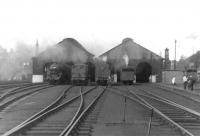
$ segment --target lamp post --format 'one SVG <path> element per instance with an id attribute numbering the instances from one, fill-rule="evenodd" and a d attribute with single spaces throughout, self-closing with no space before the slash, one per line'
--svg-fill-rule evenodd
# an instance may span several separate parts
<path id="1" fill-rule="evenodd" d="M 176 70 L 176 46 L 177 40 L 175 40 L 175 52 L 174 65 L 174 70 Z"/>

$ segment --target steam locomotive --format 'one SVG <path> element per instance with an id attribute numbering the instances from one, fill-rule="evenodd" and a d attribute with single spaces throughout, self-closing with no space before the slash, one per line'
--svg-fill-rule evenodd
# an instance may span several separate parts
<path id="1" fill-rule="evenodd" d="M 46 81 L 50 83 L 51 84 L 57 84 L 70 83 L 71 77 L 71 67 L 68 65 L 63 63 L 59 63 L 53 62 L 55 63 L 51 63 L 47 68 L 46 66 Z"/>
<path id="2" fill-rule="evenodd" d="M 112 82 L 111 74 L 111 71 L 109 65 L 105 62 L 98 60 L 93 61 L 95 62 L 90 63 L 86 63 L 70 64 L 60 63 L 56 62 L 52 63 L 46 67 L 46 81 L 50 83 L 51 84 L 63 84 L 86 85 L 90 82 L 94 82 L 101 85 L 105 85 L 108 84 L 109 80 Z M 119 74 L 120 80 L 121 82 L 125 84 L 132 84 L 136 81 L 135 70 L 134 68 L 130 67 L 125 67 L 120 70 L 120 76 Z"/>
<path id="3" fill-rule="evenodd" d="M 71 83 L 77 85 L 81 84 L 82 85 L 87 85 L 89 81 L 92 82 L 96 82 L 99 84 L 107 84 L 108 79 L 110 75 L 109 65 L 104 62 L 86 63 L 75 64 L 71 65 L 63 63 L 58 63 L 54 62 L 47 66 L 45 71 L 46 73 L 46 81 L 50 83 L 51 84 L 56 84 Z"/>

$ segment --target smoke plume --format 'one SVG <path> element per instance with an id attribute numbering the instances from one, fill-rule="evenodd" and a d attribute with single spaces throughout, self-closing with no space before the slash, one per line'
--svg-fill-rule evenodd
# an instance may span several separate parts
<path id="1" fill-rule="evenodd" d="M 190 35 L 186 37 L 186 39 L 190 39 L 195 40 L 200 36 L 197 34 L 194 33 L 190 34 Z"/>
<path id="2" fill-rule="evenodd" d="M 51 62 L 68 62 L 79 63 L 83 63 L 87 62 L 88 58 L 88 54 L 92 55 L 84 49 L 82 45 L 75 40 L 71 38 L 67 38 L 55 45 L 50 47 L 42 53 L 39 57 L 42 61 Z"/>
<path id="3" fill-rule="evenodd" d="M 127 54 L 124 54 L 123 58 L 125 62 L 126 66 L 128 66 L 129 62 L 129 58 Z"/>

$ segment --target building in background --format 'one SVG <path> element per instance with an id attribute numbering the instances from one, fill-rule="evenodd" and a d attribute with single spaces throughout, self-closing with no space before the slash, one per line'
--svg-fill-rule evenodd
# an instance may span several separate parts
<path id="1" fill-rule="evenodd" d="M 171 61 L 169 59 L 169 49 L 167 48 L 166 47 L 165 52 L 164 65 L 164 70 L 170 70 L 171 68 Z"/>
<path id="2" fill-rule="evenodd" d="M 36 56 L 32 58 L 33 66 L 33 75 L 32 82 L 43 82 L 46 76 L 45 71 L 50 64 L 54 62 L 61 63 L 65 63 L 71 66 L 72 65 L 78 63 L 78 64 L 82 64 L 86 63 L 89 64 L 89 67 L 92 67 L 90 62 L 94 60 L 93 59 L 94 55 L 89 52 L 76 40 L 72 38 L 66 38 L 64 39 L 55 45 L 47 49 Z M 36 53 L 38 49 L 38 46 L 36 43 Z M 91 77 L 93 77 L 93 81 L 94 79 L 94 78 L 92 74 Z"/>

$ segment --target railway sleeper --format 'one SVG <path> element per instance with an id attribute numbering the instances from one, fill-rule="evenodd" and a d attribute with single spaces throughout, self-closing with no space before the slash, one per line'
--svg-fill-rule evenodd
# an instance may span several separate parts
<path id="1" fill-rule="evenodd" d="M 182 120 L 186 120 L 191 121 L 189 120 L 193 121 L 197 121 L 197 122 L 199 121 L 194 118 L 181 116 L 169 116 L 170 118 L 176 120 L 176 119 L 179 120 L 179 119 Z"/>
<path id="2" fill-rule="evenodd" d="M 168 113 L 168 112 L 171 113 L 172 112 L 173 114 L 175 110 L 176 112 L 177 113 L 186 113 L 183 111 L 169 108 L 167 109 L 161 109 L 159 106 L 158 108 L 162 111 Z"/>
<path id="3" fill-rule="evenodd" d="M 44 136 L 48 135 L 46 136 L 51 136 L 52 135 L 53 136 L 58 135 L 61 133 L 57 131 L 37 131 L 39 132 L 32 131 L 28 131 L 30 132 L 26 132 L 21 135 L 30 136 L 31 135 L 36 136 L 40 135 Z"/>
<path id="4" fill-rule="evenodd" d="M 200 128 L 200 126 L 192 126 L 194 125 L 186 126 L 184 125 L 183 127 L 187 129 L 188 129 L 192 130 L 190 129 L 199 130 Z"/>
<path id="5" fill-rule="evenodd" d="M 38 128 L 43 127 L 45 128 L 46 126 L 47 128 L 50 127 L 61 127 L 65 125 L 66 123 L 67 125 L 67 121 L 65 124 L 40 124 L 34 127 L 40 127 Z"/>
<path id="6" fill-rule="evenodd" d="M 192 121 L 192 123 L 196 121 L 194 120 L 193 120 L 185 118 L 170 118 L 174 121 L 180 123 L 187 123 L 187 122 L 191 123 Z M 198 123 L 200 124 L 199 122 L 195 122 Z"/>
<path id="7" fill-rule="evenodd" d="M 78 131 L 78 136 L 91 136 L 91 132 L 90 131 L 86 132 L 88 131 L 80 131 L 79 133 Z"/>
<path id="8" fill-rule="evenodd" d="M 181 124 L 185 126 L 199 126 L 200 128 L 200 123 L 192 122 L 182 122 Z"/>
<path id="9" fill-rule="evenodd" d="M 91 127 L 91 122 L 85 122 L 85 121 L 79 125 L 81 126 L 79 127 L 86 126 Z"/>
<path id="10" fill-rule="evenodd" d="M 94 128 L 91 126 L 81 126 L 78 128 L 79 131 L 84 130 L 90 130 Z"/>
<path id="11" fill-rule="evenodd" d="M 93 121 L 97 120 L 97 117 L 90 117 L 92 118 L 87 118 L 86 122 L 87 121 Z"/>
<path id="12" fill-rule="evenodd" d="M 168 111 L 159 110 L 166 114 L 179 115 L 181 114 L 188 115 L 184 112 L 177 112 L 179 111 L 175 112 L 175 110 L 168 112 L 170 111 L 166 112 Z"/>
<path id="13" fill-rule="evenodd" d="M 39 130 L 44 131 L 46 130 L 47 132 L 48 130 L 53 131 L 61 131 L 65 128 L 63 127 L 59 127 L 45 128 L 41 128 L 37 127 L 39 128 L 31 128 L 30 131 L 41 131 Z"/>
<path id="14" fill-rule="evenodd" d="M 166 115 L 172 119 L 174 118 L 175 119 L 183 119 L 187 120 L 185 119 L 190 120 L 197 120 L 195 118 L 183 116 L 183 115 L 177 116 L 173 116 L 169 115 L 171 116 Z"/>

